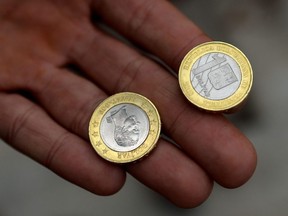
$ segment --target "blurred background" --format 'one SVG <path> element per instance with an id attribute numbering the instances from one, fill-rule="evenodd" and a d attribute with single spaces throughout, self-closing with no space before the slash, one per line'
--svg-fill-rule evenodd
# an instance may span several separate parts
<path id="1" fill-rule="evenodd" d="M 160 196 L 128 176 L 127 182 L 123 189 L 114 196 L 106 197 L 97 196 L 65 181 L 35 162 L 12 149 L 0 140 L 0 216 L 47 216 L 55 215 L 59 216 L 88 215 L 132 215 L 143 216 L 151 215 L 208 216 L 255 216 L 288 215 L 288 144 L 287 116 L 288 104 L 287 98 L 288 86 L 288 41 L 288 1 L 282 0 L 224 0 L 220 1 L 214 0 L 175 0 L 171 2 L 198 24 L 206 33 L 214 39 L 231 43 L 240 48 L 249 58 L 254 70 L 254 85 L 247 104 L 241 112 L 229 117 L 253 142 L 258 153 L 258 166 L 254 176 L 248 183 L 237 189 L 229 190 L 216 185 L 214 190 L 209 199 L 202 205 L 194 209 L 185 210 L 177 208 Z"/>

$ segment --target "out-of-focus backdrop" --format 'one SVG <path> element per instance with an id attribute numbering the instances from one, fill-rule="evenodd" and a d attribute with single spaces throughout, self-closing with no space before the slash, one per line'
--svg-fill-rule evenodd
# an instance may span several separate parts
<path id="1" fill-rule="evenodd" d="M 206 33 L 214 39 L 231 43 L 237 46 L 250 58 L 254 71 L 254 84 L 252 93 L 244 109 L 240 113 L 228 117 L 253 141 L 258 153 L 258 166 L 254 176 L 248 183 L 237 189 L 229 190 L 216 185 L 211 197 L 204 204 L 197 208 L 186 210 L 177 208 L 160 196 L 128 176 L 127 182 L 123 189 L 115 195 L 110 197 L 102 197 L 94 195 L 80 188 L 65 181 L 25 156 L 15 151 L 0 140 L 0 216 L 17 216 L 86 215 L 120 215 L 133 216 L 161 215 L 226 216 L 269 216 L 273 215 L 286 216 L 288 212 L 288 139 L 287 115 L 288 105 L 288 41 L 288 0 L 221 0 L 175 0 L 171 2 L 198 24 Z"/>

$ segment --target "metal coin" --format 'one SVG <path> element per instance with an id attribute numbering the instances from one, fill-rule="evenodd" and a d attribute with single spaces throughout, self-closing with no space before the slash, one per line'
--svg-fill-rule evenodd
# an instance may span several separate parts
<path id="1" fill-rule="evenodd" d="M 135 93 L 126 92 L 122 93 L 116 94 L 105 100 L 97 107 L 92 115 L 89 125 L 89 138 L 95 150 L 102 158 L 115 163 L 128 163 L 139 159 L 148 154 L 155 146 L 159 138 L 161 127 L 159 114 L 155 106 L 147 98 Z"/>
<path id="2" fill-rule="evenodd" d="M 228 112 L 236 109 L 246 98 L 252 86 L 253 78 L 252 68 L 246 56 L 238 49 L 234 46 L 230 44 L 222 42 L 208 42 L 200 45 L 191 50 L 184 58 L 180 65 L 179 74 L 179 81 L 182 91 L 188 100 L 198 107 L 205 110 L 217 112 Z"/>

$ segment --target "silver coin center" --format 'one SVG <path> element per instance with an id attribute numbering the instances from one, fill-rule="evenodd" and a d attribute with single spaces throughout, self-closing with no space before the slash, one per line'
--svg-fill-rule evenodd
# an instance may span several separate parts
<path id="1" fill-rule="evenodd" d="M 240 85 L 242 77 L 240 68 L 236 61 L 231 57 L 225 54 L 224 53 L 213 53 L 209 53 L 202 56 L 193 64 L 190 75 L 191 83 L 196 92 L 203 97 L 207 99 L 216 100 L 221 100 L 233 95 Z"/>
<path id="2" fill-rule="evenodd" d="M 144 111 L 139 107 L 135 105 L 127 103 L 122 103 L 124 104 L 119 104 L 113 107 L 106 112 L 100 124 L 100 134 L 104 142 L 107 146 L 113 150 L 118 151 L 124 152 L 133 150 L 139 147 L 146 139 L 149 133 L 150 126 L 148 117 Z"/>

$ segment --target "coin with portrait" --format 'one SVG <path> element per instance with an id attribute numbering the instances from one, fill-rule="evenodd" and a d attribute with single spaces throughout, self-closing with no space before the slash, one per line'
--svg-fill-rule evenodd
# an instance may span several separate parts
<path id="1" fill-rule="evenodd" d="M 150 100 L 138 94 L 129 92 L 116 94 L 108 98 L 99 105 L 95 110 L 91 118 L 89 126 L 89 135 L 91 143 L 98 154 L 105 159 L 117 163 L 125 163 L 137 160 L 148 154 L 155 146 L 159 137 L 161 127 L 159 114 L 156 108 Z"/>

